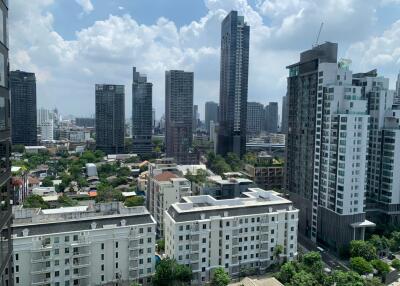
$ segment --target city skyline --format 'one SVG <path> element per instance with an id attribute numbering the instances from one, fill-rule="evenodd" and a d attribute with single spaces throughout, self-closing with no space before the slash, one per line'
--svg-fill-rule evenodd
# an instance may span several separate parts
<path id="1" fill-rule="evenodd" d="M 154 95 L 157 118 L 161 118 L 164 102 L 164 71 L 170 69 L 194 70 L 195 76 L 194 104 L 198 105 L 200 114 L 204 119 L 204 102 L 209 101 L 218 102 L 219 90 L 219 23 L 230 10 L 237 10 L 251 26 L 251 41 L 249 81 L 249 101 L 256 101 L 265 104 L 274 100 L 280 105 L 286 90 L 286 75 L 285 66 L 295 61 L 298 51 L 308 49 L 314 44 L 320 23 L 325 22 L 319 43 L 329 40 L 340 43 L 341 49 L 338 58 L 344 57 L 353 59 L 353 72 L 365 71 L 377 67 L 379 72 L 390 78 L 392 90 L 400 67 L 399 56 L 395 53 L 400 25 L 397 21 L 400 9 L 393 1 L 360 4 L 352 1 L 338 5 L 324 3 L 321 9 L 331 12 L 313 16 L 318 8 L 315 1 L 303 1 L 290 6 L 285 0 L 280 7 L 275 1 L 264 2 L 260 0 L 258 5 L 245 1 L 192 1 L 196 12 L 182 13 L 187 4 L 173 0 L 168 8 L 159 1 L 152 2 L 153 9 L 143 10 L 147 8 L 146 4 L 124 1 L 108 4 L 93 0 L 82 9 L 75 1 L 42 1 L 31 3 L 18 0 L 11 2 L 10 29 L 17 32 L 10 34 L 10 57 L 11 69 L 23 69 L 37 74 L 38 96 L 38 105 L 50 109 L 59 104 L 60 113 L 78 116 L 86 116 L 94 113 L 93 85 L 97 82 L 113 82 L 127 86 L 131 84 L 131 66 L 136 66 L 145 73 L 154 85 Z M 120 48 L 112 50 L 103 41 L 117 41 L 128 40 Z M 131 114 L 131 91 L 127 89 L 125 114 Z M 71 95 L 63 87 L 64 80 L 76 91 Z M 300 29 L 306 31 L 301 40 L 295 35 Z M 73 105 L 74 99 L 84 102 L 77 108 Z M 394 38 L 390 45 L 382 45 L 387 38 Z M 113 72 L 101 73 L 105 65 Z M 357 30 L 350 37 L 344 30 Z M 77 21 L 67 21 L 63 13 Z M 162 57 L 161 51 L 171 57 Z M 148 37 L 144 32 L 145 28 L 149 30 Z M 103 40 L 99 35 L 107 35 Z"/>

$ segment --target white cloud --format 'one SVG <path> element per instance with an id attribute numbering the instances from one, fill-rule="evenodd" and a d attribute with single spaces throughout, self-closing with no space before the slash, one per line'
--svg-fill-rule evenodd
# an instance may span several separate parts
<path id="1" fill-rule="evenodd" d="M 378 68 L 378 72 L 384 71 L 386 76 L 390 77 L 392 88 L 394 85 L 396 76 L 400 69 L 400 19 L 394 23 L 386 30 L 382 34 L 378 36 L 369 37 L 367 40 L 354 43 L 349 48 L 346 53 L 346 57 L 352 58 L 356 68 L 363 70 L 367 70 L 375 68 Z"/>
<path id="2" fill-rule="evenodd" d="M 94 7 L 92 3 L 91 4 L 91 0 L 75 0 L 77 4 L 81 6 L 84 12 L 88 14 L 92 12 L 94 9 Z"/>
<path id="3" fill-rule="evenodd" d="M 173 21 L 162 17 L 150 25 L 140 24 L 128 14 L 121 16 L 112 15 L 76 32 L 76 37 L 72 40 L 66 40 L 54 30 L 54 16 L 48 11 L 53 0 L 39 0 L 35 1 L 15 0 L 10 3 L 13 12 L 10 16 L 10 51 L 11 67 L 35 71 L 38 76 L 38 104 L 52 107 L 58 104 L 62 112 L 82 115 L 94 113 L 94 83 L 113 83 L 126 85 L 127 109 L 127 118 L 130 112 L 131 82 L 131 67 L 136 66 L 139 71 L 147 74 L 149 79 L 153 84 L 154 103 L 159 118 L 164 111 L 164 74 L 166 69 L 183 69 L 195 72 L 195 103 L 199 104 L 201 112 L 205 101 L 212 100 L 219 101 L 219 91 L 220 23 L 229 11 L 235 9 L 242 15 L 251 26 L 251 33 L 249 83 L 249 100 L 265 103 L 269 101 L 279 101 L 286 91 L 286 66 L 298 60 L 299 52 L 312 45 L 322 19 L 325 24 L 320 41 L 329 40 L 350 44 L 357 40 L 359 48 L 366 53 L 371 45 L 365 39 L 374 23 L 375 17 L 375 8 L 371 1 L 341 0 L 272 0 L 258 1 L 256 6 L 251 6 L 247 0 L 204 0 L 208 11 L 204 16 L 178 28 Z M 395 46 L 400 46 L 397 42 L 392 44 L 393 50 L 382 51 L 380 60 L 389 60 L 389 55 L 396 62 Z M 90 1 L 80 1 L 89 13 L 93 8 Z M 387 37 L 395 37 L 400 38 L 399 34 L 392 34 Z"/>

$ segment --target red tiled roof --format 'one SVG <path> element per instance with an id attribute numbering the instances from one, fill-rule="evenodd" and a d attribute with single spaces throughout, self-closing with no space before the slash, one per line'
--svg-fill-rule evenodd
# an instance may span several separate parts
<path id="1" fill-rule="evenodd" d="M 178 176 L 171 172 L 167 171 L 165 172 L 164 172 L 154 177 L 155 180 L 160 181 L 168 181 L 172 178 L 178 178 Z"/>
<path id="2" fill-rule="evenodd" d="M 32 177 L 28 177 L 28 180 L 29 184 L 38 184 L 41 182 L 36 178 Z"/>

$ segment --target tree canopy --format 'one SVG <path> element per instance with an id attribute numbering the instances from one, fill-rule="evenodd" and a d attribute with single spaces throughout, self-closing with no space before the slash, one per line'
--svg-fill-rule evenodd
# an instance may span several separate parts
<path id="1" fill-rule="evenodd" d="M 23 207 L 26 208 L 37 208 L 46 209 L 50 208 L 49 204 L 43 200 L 44 199 L 40 196 L 35 194 L 32 194 L 26 198 L 23 203 Z"/>
<path id="2" fill-rule="evenodd" d="M 213 277 L 211 282 L 211 286 L 224 286 L 228 285 L 230 281 L 230 277 L 229 276 L 222 267 L 215 269 Z"/>
<path id="3" fill-rule="evenodd" d="M 157 286 L 169 286 L 184 285 L 188 285 L 192 278 L 192 272 L 190 268 L 184 265 L 180 265 L 173 259 L 167 258 L 160 261 L 156 266 L 156 271 L 152 279 L 152 285 Z"/>

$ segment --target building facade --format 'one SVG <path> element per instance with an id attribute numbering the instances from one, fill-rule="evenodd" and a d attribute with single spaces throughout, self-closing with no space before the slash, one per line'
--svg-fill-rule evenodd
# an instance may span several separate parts
<path id="1" fill-rule="evenodd" d="M 18 70 L 16 71 L 11 71 L 10 74 L 11 105 L 11 115 L 12 127 L 11 131 L 12 135 L 12 144 L 20 144 L 29 146 L 33 146 L 37 145 L 36 101 L 36 81 L 35 74 Z"/>
<path id="2" fill-rule="evenodd" d="M 365 205 L 367 151 L 369 139 L 368 133 L 369 119 L 366 98 L 362 95 L 361 87 L 353 84 L 353 76 L 348 67 L 349 61 L 343 60 L 337 64 L 337 44 L 327 42 L 301 54 L 299 63 L 289 66 L 288 89 L 289 117 L 289 127 L 287 139 L 286 178 L 286 187 L 290 193 L 290 197 L 301 210 L 300 217 L 299 231 L 316 242 L 320 242 L 337 251 L 345 247 L 354 239 L 363 239 L 365 228 L 374 224 L 366 220 Z"/>
<path id="3" fill-rule="evenodd" d="M 260 133 L 264 128 L 263 126 L 264 124 L 264 107 L 261 103 L 255 102 L 248 102 L 247 105 L 247 134 L 252 135 L 256 135 Z"/>
<path id="4" fill-rule="evenodd" d="M 152 83 L 147 82 L 147 77 L 138 73 L 133 66 L 132 100 L 132 149 L 133 153 L 140 155 L 148 155 L 152 154 L 152 128 L 153 118 L 152 99 Z"/>
<path id="5" fill-rule="evenodd" d="M 124 153 L 125 118 L 125 91 L 123 85 L 95 84 L 96 108 L 96 149 L 100 150 L 108 154 L 115 154 Z"/>
<path id="6" fill-rule="evenodd" d="M 194 273 L 192 285 L 204 285 L 212 279 L 214 269 L 221 267 L 234 279 L 239 277 L 241 271 L 245 269 L 255 269 L 258 274 L 264 274 L 268 267 L 280 260 L 293 260 L 297 254 L 297 236 L 298 210 L 293 207 L 291 202 L 278 196 L 275 192 L 254 188 L 244 193 L 244 197 L 233 200 L 217 200 L 210 196 L 184 197 L 183 202 L 173 204 L 165 214 L 165 250 L 167 255 L 175 259 L 181 264 L 189 265 Z M 274 250 L 277 245 L 283 246 L 283 252 L 278 259 L 274 256 Z"/>
<path id="7" fill-rule="evenodd" d="M 12 244 L 11 239 L 12 209 L 11 202 L 12 198 L 11 187 L 11 169 L 10 165 L 11 143 L 10 99 L 9 84 L 9 64 L 8 55 L 9 51 L 8 46 L 8 1 L 1 0 L 0 3 L 0 54 L 0 137 L 0 158 L 1 162 L 0 166 L 0 200 L 1 204 L 0 211 L 0 240 L 1 244 L 0 251 L 0 285 L 13 285 L 13 283 L 8 283 L 5 281 L 12 281 L 12 272 L 6 269 L 11 269 L 12 263 Z"/>
<path id="8" fill-rule="evenodd" d="M 270 102 L 265 108 L 265 131 L 269 133 L 277 133 L 278 131 L 278 103 L 276 102 Z"/>
<path id="9" fill-rule="evenodd" d="M 114 284 L 130 286 L 134 281 L 149 286 L 151 277 L 155 270 L 155 221 L 144 207 L 127 208 L 118 202 L 98 205 L 45 210 L 19 208 L 14 211 L 15 219 L 13 225 L 14 267 L 14 285 L 110 285 Z"/>
<path id="10" fill-rule="evenodd" d="M 261 188 L 267 190 L 284 190 L 284 169 L 283 162 L 273 158 L 267 155 L 268 156 L 258 156 L 257 161 L 253 164 L 246 164 L 244 168 L 245 172 L 254 183 Z"/>
<path id="11" fill-rule="evenodd" d="M 173 157 L 178 164 L 192 164 L 195 160 L 195 155 L 192 151 L 193 131 L 193 72 L 188 72 L 177 70 L 173 70 L 165 72 L 165 114 L 166 134 L 165 138 L 166 154 L 169 157 Z"/>
<path id="12" fill-rule="evenodd" d="M 94 128 L 95 126 L 95 118 L 83 117 L 77 117 L 75 120 L 75 125 L 81 127 L 90 128 Z"/>
<path id="13" fill-rule="evenodd" d="M 288 130 L 288 107 L 287 96 L 283 96 L 282 101 L 282 116 L 281 123 L 280 132 L 284 134 L 287 134 Z"/>
<path id="14" fill-rule="evenodd" d="M 223 156 L 230 152 L 235 152 L 240 158 L 246 151 L 247 104 L 248 88 L 249 43 L 250 33 L 250 28 L 245 22 L 243 16 L 238 16 L 237 11 L 231 11 L 222 22 L 221 29 L 221 48 L 220 71 L 220 92 L 219 115 L 219 124 L 217 144 L 217 153 Z"/>
<path id="15" fill-rule="evenodd" d="M 218 103 L 210 101 L 205 103 L 205 123 L 207 132 L 209 132 L 210 128 L 210 122 L 213 121 L 214 123 L 214 124 L 218 122 Z"/>
<path id="16" fill-rule="evenodd" d="M 169 171 L 165 171 L 165 172 L 150 178 L 148 191 L 150 200 L 149 202 L 149 211 L 153 216 L 157 223 L 157 233 L 158 237 L 164 237 L 164 212 L 174 203 L 179 202 L 182 197 L 191 195 L 191 184 L 187 179 L 179 177 L 179 176 Z"/>

